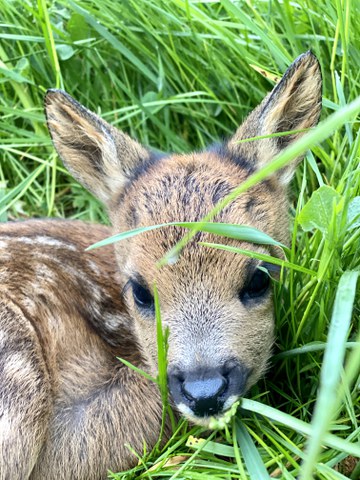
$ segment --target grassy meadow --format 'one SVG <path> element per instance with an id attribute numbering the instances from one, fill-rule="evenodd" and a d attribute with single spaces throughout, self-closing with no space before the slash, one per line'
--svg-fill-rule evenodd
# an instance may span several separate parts
<path id="1" fill-rule="evenodd" d="M 145 144 L 163 151 L 186 152 L 201 148 L 229 135 L 272 87 L 275 76 L 280 76 L 295 57 L 310 48 L 321 62 L 324 86 L 322 123 L 260 175 L 269 174 L 296 154 L 310 148 L 289 189 L 291 240 L 281 281 L 275 285 L 276 343 L 269 373 L 248 394 L 224 430 L 207 431 L 180 421 L 166 447 L 144 452 L 135 470 L 109 475 L 112 479 L 158 478 L 199 480 L 208 478 L 252 480 L 281 479 L 360 480 L 360 281 L 357 282 L 360 265 L 360 132 L 357 117 L 360 109 L 360 1 L 356 0 L 301 0 L 297 2 L 248 0 L 85 0 L 34 1 L 0 0 L 0 221 L 49 216 L 108 222 L 104 208 L 65 171 L 51 144 L 44 120 L 43 97 L 48 88 L 63 88 L 83 104 Z"/>

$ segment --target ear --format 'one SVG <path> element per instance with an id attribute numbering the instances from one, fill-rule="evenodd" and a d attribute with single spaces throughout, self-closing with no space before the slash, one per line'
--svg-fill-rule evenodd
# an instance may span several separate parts
<path id="1" fill-rule="evenodd" d="M 65 92 L 60 90 L 48 90 L 45 99 L 45 109 L 48 127 L 54 145 L 66 167 L 74 177 L 96 196 L 105 203 L 109 202 L 113 195 L 121 190 L 132 172 L 136 171 L 142 163 L 147 161 L 149 157 L 148 151 L 125 134 L 116 129 L 81 105 Z"/>
<path id="2" fill-rule="evenodd" d="M 232 156 L 242 157 L 254 163 L 254 168 L 259 169 L 274 158 L 282 150 L 302 136 L 305 132 L 242 143 L 237 142 L 249 138 L 296 130 L 309 129 L 317 124 L 321 113 L 321 103 L 322 81 L 319 63 L 316 57 L 309 51 L 297 57 L 288 69 L 281 80 L 262 102 L 249 116 L 229 141 L 227 146 Z M 280 181 L 285 185 L 290 181 L 300 157 L 290 165 L 281 170 L 278 174 Z"/>

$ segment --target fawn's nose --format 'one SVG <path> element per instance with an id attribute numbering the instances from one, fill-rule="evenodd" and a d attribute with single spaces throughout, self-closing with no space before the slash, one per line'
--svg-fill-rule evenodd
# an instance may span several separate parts
<path id="1" fill-rule="evenodd" d="M 213 415 L 221 411 L 224 402 L 222 397 L 226 390 L 228 385 L 227 379 L 218 372 L 204 372 L 201 379 L 197 378 L 193 375 L 189 375 L 183 382 L 181 386 L 181 391 L 189 406 L 196 416 L 200 416 L 209 415 Z"/>
<path id="2" fill-rule="evenodd" d="M 169 369 L 168 376 L 168 380 L 170 392 L 175 402 L 181 410 L 186 410 L 190 409 L 193 415 L 200 417 L 212 416 L 222 412 L 226 402 L 232 395 L 234 402 L 237 397 L 243 393 L 248 375 L 246 368 L 241 367 L 238 362 L 230 361 L 218 368 L 201 367 L 191 371 L 183 371 L 175 367 Z"/>

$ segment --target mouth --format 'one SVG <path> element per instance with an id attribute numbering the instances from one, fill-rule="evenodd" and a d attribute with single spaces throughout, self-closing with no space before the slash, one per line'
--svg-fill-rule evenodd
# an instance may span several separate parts
<path id="1" fill-rule="evenodd" d="M 229 398 L 225 405 L 223 410 L 219 413 L 215 415 L 198 416 L 194 415 L 194 413 L 189 407 L 184 404 L 180 404 L 176 405 L 177 409 L 181 412 L 184 417 L 192 423 L 212 430 L 221 430 L 225 428 L 230 422 L 235 415 L 239 406 L 241 403 L 241 398 L 235 397 L 233 399 Z"/>

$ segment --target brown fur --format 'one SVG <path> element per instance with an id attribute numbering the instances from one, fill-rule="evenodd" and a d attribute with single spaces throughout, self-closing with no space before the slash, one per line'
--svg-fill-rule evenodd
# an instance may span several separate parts
<path id="1" fill-rule="evenodd" d="M 247 390 L 265 371 L 271 351 L 274 327 L 271 291 L 257 300 L 243 301 L 238 295 L 247 285 L 259 263 L 247 257 L 199 246 L 199 240 L 220 242 L 216 236 L 200 233 L 187 245 L 176 263 L 158 270 L 155 263 L 186 233 L 182 228 L 168 227 L 131 238 L 112 247 L 84 252 L 86 246 L 110 235 L 109 228 L 78 222 L 45 220 L 1 225 L 0 230 L 0 445 L 0 479 L 105 479 L 107 468 L 119 471 L 136 463 L 136 458 L 124 445 L 129 444 L 138 452 L 142 451 L 144 441 L 150 449 L 156 442 L 160 427 L 161 405 L 159 394 L 155 386 L 121 364 L 115 357 L 120 356 L 155 375 L 157 371 L 156 328 L 152 312 L 139 309 L 135 304 L 129 280 L 139 278 L 151 290 L 155 281 L 159 292 L 163 325 L 170 327 L 168 367 L 193 372 L 200 368 L 216 369 L 230 358 L 239 361 L 249 374 L 245 381 Z M 310 52 L 297 59 L 274 90 L 248 118 L 228 142 L 201 153 L 158 157 L 84 108 L 63 91 L 49 91 L 46 98 L 46 111 L 53 142 L 65 164 L 77 179 L 107 204 L 115 233 L 137 227 L 172 221 L 197 221 L 204 217 L 218 201 L 300 135 L 239 144 L 242 138 L 314 126 L 318 120 L 321 102 L 321 79 L 318 63 Z M 252 189 L 233 202 L 216 217 L 215 221 L 250 225 L 264 231 L 283 243 L 287 241 L 287 186 L 295 167 L 295 163 Z M 280 256 L 276 248 L 221 238 L 222 243 Z M 197 423 L 207 424 L 208 418 L 194 415 L 185 404 L 176 403 L 181 412 Z M 224 408 L 236 400 L 236 395 L 230 397 Z"/>
<path id="2" fill-rule="evenodd" d="M 0 478 L 71 479 L 105 478 L 107 469 L 129 468 L 136 460 L 124 444 L 129 444 L 141 453 L 145 441 L 151 447 L 158 438 L 161 413 L 161 404 L 157 390 L 152 384 L 122 365 L 115 357 L 120 356 L 142 368 L 145 364 L 130 331 L 129 319 L 121 298 L 121 287 L 117 281 L 113 249 L 105 249 L 102 254 L 83 252 L 86 245 L 109 235 L 109 229 L 79 222 L 59 221 L 32 221 L 28 222 L 2 225 L 0 232 L 0 248 L 2 288 L 0 298 L 1 349 L 0 364 Z"/>

